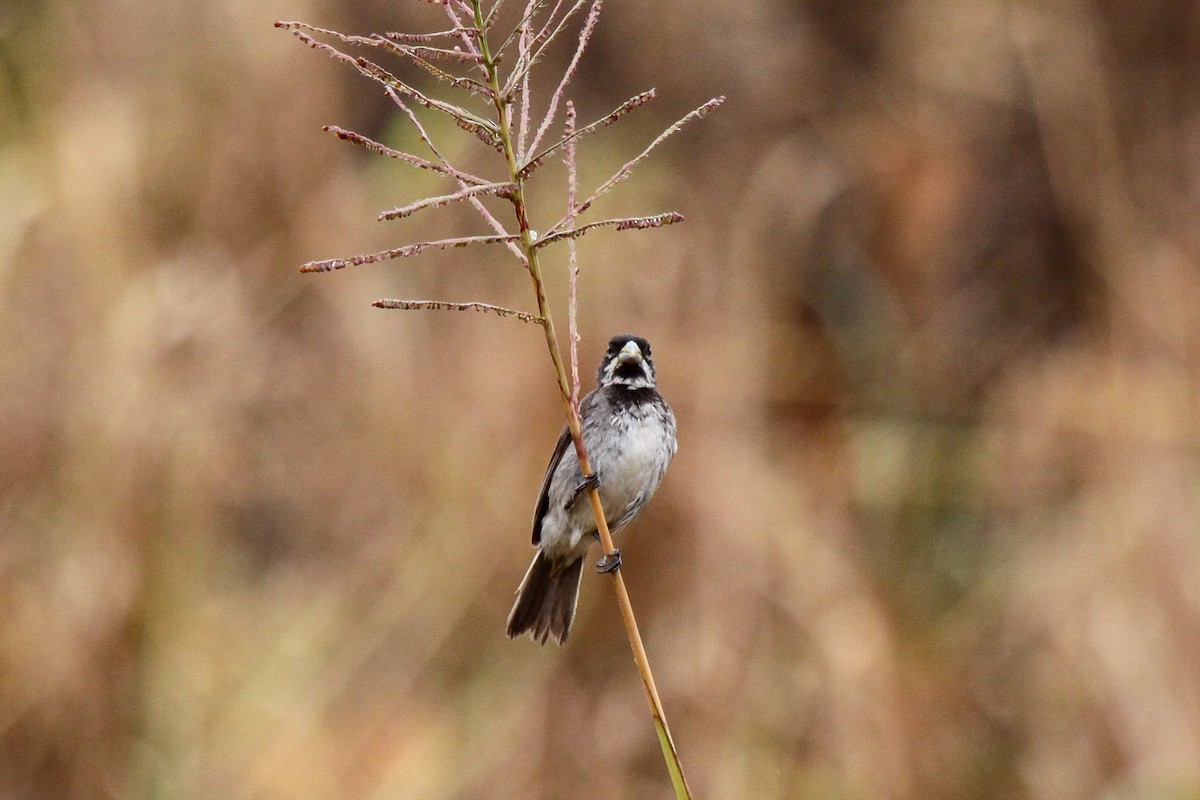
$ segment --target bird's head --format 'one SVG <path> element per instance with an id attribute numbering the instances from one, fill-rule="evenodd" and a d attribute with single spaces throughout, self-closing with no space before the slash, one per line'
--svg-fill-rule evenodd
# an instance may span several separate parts
<path id="1" fill-rule="evenodd" d="M 619 386 L 629 389 L 655 388 L 656 384 L 655 372 L 651 358 L 650 345 L 644 338 L 630 334 L 620 334 L 611 339 L 598 371 L 597 379 L 600 387 Z"/>

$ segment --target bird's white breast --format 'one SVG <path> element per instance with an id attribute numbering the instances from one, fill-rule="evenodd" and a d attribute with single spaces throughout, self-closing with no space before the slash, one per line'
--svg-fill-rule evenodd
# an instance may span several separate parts
<path id="1" fill-rule="evenodd" d="M 673 436 L 660 416 L 653 414 L 619 416 L 619 429 L 614 436 L 599 437 L 595 449 L 594 464 L 601 478 L 601 495 L 607 514 L 613 518 L 619 516 L 627 507 L 640 499 L 649 497 L 656 489 L 675 450 Z"/>

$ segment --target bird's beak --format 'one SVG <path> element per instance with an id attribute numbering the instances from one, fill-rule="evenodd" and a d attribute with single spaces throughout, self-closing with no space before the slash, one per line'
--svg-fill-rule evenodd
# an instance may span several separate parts
<path id="1" fill-rule="evenodd" d="M 620 364 L 635 363 L 641 363 L 643 359 L 642 353 L 637 343 L 631 340 L 622 349 L 616 358 Z"/>

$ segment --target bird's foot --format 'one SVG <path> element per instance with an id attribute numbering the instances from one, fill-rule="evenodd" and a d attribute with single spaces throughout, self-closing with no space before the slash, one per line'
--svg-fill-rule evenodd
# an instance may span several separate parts
<path id="1" fill-rule="evenodd" d="M 565 506 L 566 509 L 571 508 L 586 492 L 599 487 L 599 478 L 596 472 L 583 477 L 581 482 L 575 489 L 570 499 Z"/>
<path id="2" fill-rule="evenodd" d="M 596 563 L 597 572 L 604 574 L 613 573 L 620 569 L 622 562 L 621 553 L 619 549 L 615 549 L 607 554 Z"/>

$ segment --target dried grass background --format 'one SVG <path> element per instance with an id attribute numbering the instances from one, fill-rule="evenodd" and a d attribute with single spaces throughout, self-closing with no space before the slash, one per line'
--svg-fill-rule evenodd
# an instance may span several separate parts
<path id="1" fill-rule="evenodd" d="M 1180 2 L 930 0 L 609 2 L 575 90 L 585 119 L 652 85 L 661 99 L 580 151 L 600 178 L 683 112 L 717 93 L 728 105 L 670 142 L 606 207 L 617 212 L 679 207 L 685 226 L 582 240 L 584 361 L 589 370 L 610 334 L 632 329 L 653 341 L 662 387 L 680 417 L 680 453 L 659 495 L 625 538 L 626 575 L 692 788 L 703 798 L 1195 798 L 1200 789 L 1200 7 Z M 413 149 L 416 137 L 372 84 L 270 27 L 275 18 L 301 19 L 351 32 L 434 29 L 445 17 L 426 3 L 277 0 L 262 3 L 27 0 L 0 6 L 0 726 L 0 798 L 667 798 L 671 792 L 608 585 L 587 577 L 576 632 L 562 651 L 505 639 L 502 622 L 529 555 L 529 513 L 562 413 L 537 328 L 481 315 L 376 311 L 368 303 L 384 295 L 486 300 L 529 308 L 528 278 L 500 252 L 456 251 L 320 276 L 297 274 L 298 264 L 464 230 L 470 209 L 377 224 L 375 212 L 448 188 L 426 175 L 339 142 L 318 129 L 331 122 Z M 468 165 L 476 142 L 451 128 L 441 138 Z"/>

